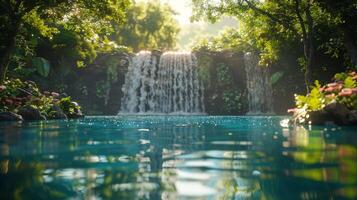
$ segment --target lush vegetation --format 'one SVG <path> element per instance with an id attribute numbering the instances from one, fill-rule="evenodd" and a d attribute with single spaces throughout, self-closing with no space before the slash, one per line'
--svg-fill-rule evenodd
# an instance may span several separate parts
<path id="1" fill-rule="evenodd" d="M 296 59 L 299 65 L 297 66 L 303 70 L 305 74 L 305 82 L 306 86 L 310 86 L 313 79 L 319 79 L 320 72 L 325 66 L 319 59 L 327 56 L 332 60 L 338 60 L 346 66 L 353 67 L 357 64 L 356 59 L 357 46 L 355 37 L 357 29 L 356 30 L 355 22 L 357 15 L 355 11 L 357 5 L 347 0 L 341 1 L 313 1 L 309 0 L 279 1 L 257 1 L 253 0 L 231 1 L 222 1 L 218 2 L 203 0 L 193 0 L 194 12 L 193 20 L 203 19 L 214 22 L 224 15 L 236 17 L 240 23 L 240 27 L 235 34 L 229 36 L 231 41 L 243 41 L 245 47 L 252 47 L 260 51 L 261 60 L 261 64 L 265 66 L 271 66 L 274 62 L 278 61 L 287 49 L 292 52 L 296 52 Z M 219 50 L 222 46 L 217 43 L 223 38 L 218 38 L 206 43 L 207 48 L 217 45 Z M 335 66 L 331 60 L 328 67 L 336 67 Z M 345 70 L 340 68 L 339 71 Z"/>
<path id="2" fill-rule="evenodd" d="M 125 18 L 125 9 L 128 5 L 130 1 L 124 0 L 87 1 L 83 0 L 69 1 L 51 1 L 47 0 L 35 1 L 21 1 L 1 0 L 1 14 L 0 18 L 1 22 L 0 38 L 1 42 L 0 53 L 1 57 L 0 64 L 0 82 L 4 82 L 8 66 L 12 63 L 15 66 L 22 66 L 26 64 L 36 52 L 36 48 L 43 42 L 57 50 L 69 53 L 76 61 L 77 66 L 83 66 L 83 61 L 93 59 L 95 48 L 104 48 L 106 36 L 111 29 L 109 25 L 113 20 L 119 23 L 123 23 Z M 70 52 L 66 47 L 72 47 Z M 60 60 L 62 56 L 58 56 Z"/>
<path id="3" fill-rule="evenodd" d="M 157 0 L 145 2 L 140 2 L 133 4 L 126 10 L 126 23 L 122 24 L 114 23 L 113 25 L 114 31 L 111 35 L 111 39 L 120 45 L 124 45 L 136 52 L 145 49 L 150 49 L 171 50 L 176 47 L 177 37 L 179 30 L 178 22 L 173 17 L 175 13 L 169 5 L 160 3 L 161 2 Z"/>
<path id="4" fill-rule="evenodd" d="M 160 3 L 160 1 L 140 2 L 125 0 L 85 1 L 87 0 L 65 1 L 19 1 L 1 0 L 0 29 L 0 83 L 7 85 L 15 79 L 35 81 L 41 89 L 55 91 L 59 93 L 73 93 L 71 85 L 74 79 L 82 79 L 78 74 L 84 68 L 90 65 L 97 65 L 99 59 L 108 55 L 135 52 L 141 49 L 170 49 L 175 48 L 179 28 L 173 17 L 175 13 L 168 5 Z M 104 62 L 103 67 L 107 67 L 107 80 L 103 80 L 101 84 L 97 83 L 96 93 L 105 100 L 111 84 L 117 81 L 117 72 L 115 68 L 118 63 L 110 63 L 113 59 Z M 79 85 L 81 91 L 88 94 L 87 87 Z"/>
<path id="5" fill-rule="evenodd" d="M 311 87 L 311 92 L 305 96 L 303 95 L 295 95 L 296 104 L 297 108 L 288 111 L 294 113 L 295 117 L 298 122 L 303 123 L 311 121 L 310 117 L 311 113 L 315 112 L 324 111 L 325 107 L 333 103 L 337 103 L 343 105 L 350 110 L 357 110 L 357 73 L 353 71 L 348 73 L 340 73 L 336 74 L 333 79 L 335 81 L 322 86 L 319 81 L 315 81 L 315 85 Z"/>
<path id="6" fill-rule="evenodd" d="M 40 90 L 34 82 L 30 81 L 22 81 L 18 79 L 13 79 L 11 80 L 6 80 L 3 85 L 0 85 L 0 112 L 6 112 L 21 113 L 21 110 L 30 108 L 32 110 L 36 110 L 33 112 L 38 112 L 45 119 L 72 118 L 82 117 L 81 116 L 80 106 L 75 102 L 71 101 L 70 97 L 66 97 L 55 92 L 50 92 L 46 91 L 42 92 Z M 63 116 L 59 116 L 60 113 Z M 37 118 L 33 118 L 34 121 Z"/>
<path id="7" fill-rule="evenodd" d="M 309 87 L 314 79 L 323 83 L 327 82 L 329 77 L 338 72 L 355 69 L 357 62 L 356 26 L 357 16 L 356 11 L 357 3 L 346 0 L 339 1 L 325 0 L 259 1 L 255 0 L 223 1 L 192 0 L 193 10 L 192 21 L 220 22 L 211 26 L 204 27 L 196 24 L 186 26 L 181 34 L 179 25 L 175 18 L 175 9 L 157 0 L 151 1 L 117 0 L 91 1 L 84 0 L 64 1 L 24 1 L 0 0 L 1 5 L 0 24 L 0 83 L 7 85 L 16 79 L 34 81 L 41 90 L 55 91 L 60 94 L 66 93 L 76 100 L 93 97 L 92 105 L 102 101 L 105 106 L 121 99 L 110 100 L 113 85 L 118 88 L 122 85 L 125 64 L 120 63 L 123 57 L 130 57 L 129 54 L 144 49 L 172 50 L 178 47 L 179 33 L 184 44 L 193 43 L 192 50 L 201 55 L 199 63 L 202 67 L 200 74 L 206 85 L 206 90 L 210 94 L 207 101 L 209 107 L 218 107 L 216 114 L 244 114 L 245 106 L 246 90 L 236 75 L 245 72 L 237 67 L 232 58 L 224 54 L 219 58 L 218 53 L 229 52 L 238 57 L 243 52 L 258 52 L 260 56 L 260 66 L 270 67 L 274 95 L 286 99 L 293 99 L 292 93 L 300 93 L 304 82 L 310 96 L 318 95 L 315 89 Z M 216 32 L 227 24 L 234 27 L 221 31 L 219 35 L 206 37 Z"/>

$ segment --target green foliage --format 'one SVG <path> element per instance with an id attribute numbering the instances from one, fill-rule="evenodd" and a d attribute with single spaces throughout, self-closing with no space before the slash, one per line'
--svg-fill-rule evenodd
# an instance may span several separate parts
<path id="1" fill-rule="evenodd" d="M 240 33 L 236 30 L 232 28 L 228 28 L 220 32 L 218 36 L 212 37 L 205 37 L 201 38 L 198 42 L 195 42 L 193 47 L 191 48 L 195 51 L 212 51 L 233 50 L 237 50 L 244 51 L 242 50 L 248 51 L 252 49 L 243 39 Z"/>
<path id="2" fill-rule="evenodd" d="M 69 97 L 65 97 L 63 98 L 59 101 L 59 105 L 62 111 L 68 116 L 70 116 L 76 114 L 79 109 L 80 111 L 80 106 L 75 102 L 71 101 L 71 98 Z"/>
<path id="3" fill-rule="evenodd" d="M 342 73 L 338 73 L 334 75 L 334 80 L 339 81 L 344 81 L 348 76 L 348 74 L 343 72 Z"/>
<path id="4" fill-rule="evenodd" d="M 312 85 L 310 94 L 309 94 L 305 96 L 297 95 L 296 98 L 296 103 L 297 107 L 301 109 L 302 108 L 306 109 L 308 111 L 316 111 L 322 109 L 326 104 L 326 100 L 323 94 L 320 90 L 321 86 L 318 81 L 315 81 L 315 86 L 313 86 Z"/>
<path id="5" fill-rule="evenodd" d="M 232 74 L 232 73 L 229 68 L 229 67 L 221 63 L 218 65 L 217 72 L 218 84 L 221 86 L 226 86 L 232 84 L 233 79 Z"/>
<path id="6" fill-rule="evenodd" d="M 223 110 L 228 114 L 232 114 L 241 112 L 243 104 L 242 94 L 237 90 L 234 88 L 235 89 L 224 91 L 223 94 L 222 98 L 223 102 Z"/>
<path id="7" fill-rule="evenodd" d="M 244 109 L 243 102 L 244 104 L 244 91 L 241 91 L 234 81 L 233 73 L 231 67 L 224 63 L 219 62 L 215 62 L 209 54 L 203 54 L 198 56 L 198 74 L 200 78 L 204 83 L 205 87 L 206 100 L 206 107 L 211 113 L 209 114 L 227 114 L 231 115 L 236 114 L 242 114 Z"/>
<path id="8" fill-rule="evenodd" d="M 5 88 L 0 93 L 0 107 L 1 111 L 10 111 L 17 112 L 18 109 L 26 105 L 31 106 L 37 109 L 42 113 L 46 114 L 51 106 L 55 103 L 56 96 L 51 95 L 43 95 L 40 91 L 36 84 L 32 82 L 22 81 L 19 79 L 14 79 L 10 80 L 4 81 L 4 85 L 0 86 Z"/>
<path id="9" fill-rule="evenodd" d="M 115 41 L 119 44 L 127 46 L 135 51 L 146 49 L 161 49 L 163 50 L 175 48 L 176 46 L 177 35 L 179 31 L 178 22 L 174 18 L 175 13 L 169 5 L 160 3 L 158 0 L 153 0 L 155 1 L 139 2 L 135 3 L 127 9 L 126 16 L 127 22 L 121 25 L 115 24 L 113 25 L 115 30 L 111 37 Z"/>
<path id="10" fill-rule="evenodd" d="M 321 86 L 318 81 L 315 81 L 315 86 L 311 87 L 311 92 L 305 96 L 301 95 L 296 95 L 295 100 L 297 108 L 295 115 L 299 120 L 301 122 L 305 121 L 305 118 L 308 118 L 308 114 L 312 111 L 318 111 L 323 109 L 327 105 L 332 102 L 337 102 L 346 105 L 349 109 L 353 110 L 357 109 L 357 85 L 356 83 L 357 77 L 355 72 L 351 72 L 349 73 L 339 73 L 334 76 L 334 78 L 337 82 L 330 83 L 324 86 Z"/>
<path id="11" fill-rule="evenodd" d="M 344 88 L 353 88 L 357 87 L 356 79 L 355 81 L 352 77 L 349 76 L 345 78 L 344 83 Z"/>
<path id="12" fill-rule="evenodd" d="M 59 94 L 54 92 L 51 93 L 46 91 L 42 93 L 34 82 L 26 81 L 22 81 L 19 79 L 12 79 L 4 81 L 4 85 L 0 85 L 0 112 L 5 112 L 10 111 L 15 113 L 20 109 L 25 106 L 30 106 L 39 111 L 42 115 L 51 117 L 58 111 L 53 108 L 58 105 L 66 115 L 70 117 L 79 112 L 81 107 L 76 103 L 72 101 L 70 97 L 59 99 Z"/>
<path id="13" fill-rule="evenodd" d="M 50 71 L 50 65 L 49 61 L 41 57 L 34 57 L 32 60 L 33 67 L 34 66 L 37 70 L 37 71 L 41 76 L 46 77 L 49 75 Z"/>
<path id="14" fill-rule="evenodd" d="M 351 27 L 352 21 L 348 25 L 346 18 L 355 19 L 353 10 L 357 8 L 348 1 L 343 0 L 341 3 L 336 1 L 317 1 L 301 0 L 295 1 L 281 0 L 264 1 L 250 0 L 238 1 L 224 0 L 220 1 L 198 0 L 192 0 L 193 10 L 193 14 L 192 19 L 198 21 L 203 19 L 211 22 L 215 22 L 223 16 L 229 16 L 236 17 L 239 21 L 239 28 L 235 31 L 239 36 L 240 40 L 245 42 L 240 45 L 250 48 L 258 49 L 260 52 L 260 65 L 265 66 L 270 65 L 278 60 L 283 53 L 281 49 L 290 48 L 297 49 L 299 54 L 296 58 L 302 57 L 299 61 L 304 70 L 308 63 L 306 57 L 303 53 L 303 41 L 310 37 L 318 49 L 333 58 L 343 57 L 346 51 L 347 46 L 343 44 L 345 34 L 339 31 L 342 25 L 346 27 Z M 209 49 L 213 49 L 214 39 L 203 39 L 195 48 L 207 47 Z M 333 9 L 338 7 L 339 10 Z M 234 39 L 230 40 L 235 43 Z M 354 31 L 351 35 L 355 35 Z"/>
<path id="15" fill-rule="evenodd" d="M 348 108 L 353 109 L 357 109 L 357 76 L 356 72 L 352 72 L 343 74 L 346 75 L 344 81 L 343 79 L 340 81 L 343 81 L 343 87 L 339 92 L 337 98 L 336 96 L 337 101 L 341 103 L 346 105 Z"/>
<path id="16" fill-rule="evenodd" d="M 51 61 L 51 63 L 60 63 L 64 58 L 68 59 L 68 63 L 72 66 L 83 67 L 94 60 L 97 52 L 104 51 L 108 51 L 108 46 L 114 50 L 116 49 L 116 45 L 108 45 L 107 38 L 113 30 L 111 23 L 123 23 L 125 19 L 125 10 L 129 4 L 129 0 L 106 0 L 98 1 L 76 0 L 52 1 L 46 0 L 34 1 L 20 0 L 16 1 L 8 0 L 1 0 L 0 17 L 0 45 L 0 56 L 10 57 L 11 64 L 6 57 L 2 61 L 6 63 L 0 63 L 1 73 L 5 73 L 7 69 L 8 63 L 10 63 L 10 68 L 14 69 L 24 65 L 30 61 L 32 56 L 41 56 Z M 46 75 L 46 70 L 39 70 L 41 75 Z M 13 49 L 15 49 L 15 53 L 11 54 Z"/>

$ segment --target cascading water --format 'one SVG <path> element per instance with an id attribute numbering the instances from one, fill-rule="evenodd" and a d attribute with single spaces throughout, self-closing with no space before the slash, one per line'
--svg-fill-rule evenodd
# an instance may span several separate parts
<path id="1" fill-rule="evenodd" d="M 269 70 L 266 68 L 258 66 L 259 60 L 259 55 L 249 52 L 244 55 L 244 59 L 247 81 L 247 85 L 249 110 L 247 115 L 250 115 L 273 114 L 272 93 L 272 87 L 270 81 Z"/>
<path id="2" fill-rule="evenodd" d="M 198 79 L 197 66 L 197 59 L 192 53 L 171 52 L 167 52 L 161 55 L 158 63 L 158 57 L 147 51 L 142 51 L 137 54 L 130 63 L 126 76 L 125 83 L 122 89 L 124 95 L 122 100 L 120 113 L 132 114 L 141 113 L 162 113 L 166 114 L 173 113 L 204 113 L 203 93 L 204 91 L 203 83 Z"/>

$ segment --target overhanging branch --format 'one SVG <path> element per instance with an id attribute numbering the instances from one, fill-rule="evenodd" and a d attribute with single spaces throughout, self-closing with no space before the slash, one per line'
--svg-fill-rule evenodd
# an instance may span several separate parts
<path id="1" fill-rule="evenodd" d="M 256 6 L 251 2 L 248 0 L 244 0 L 244 2 L 246 2 L 250 9 L 254 10 L 255 11 L 259 14 L 263 15 L 267 17 L 274 22 L 281 25 L 285 28 L 291 31 L 296 37 L 300 38 L 301 36 L 299 35 L 297 30 L 290 24 L 284 21 L 279 19 L 279 18 L 268 12 Z"/>

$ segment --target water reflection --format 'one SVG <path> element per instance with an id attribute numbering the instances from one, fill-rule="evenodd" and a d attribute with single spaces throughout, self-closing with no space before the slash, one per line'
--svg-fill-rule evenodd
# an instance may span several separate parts
<path id="1" fill-rule="evenodd" d="M 280 127 L 280 117 L 167 117 L 148 117 L 88 118 L 83 120 L 14 124 L 0 123 L 0 199 L 59 199 L 68 198 L 91 199 L 352 199 L 357 198 L 357 137 L 354 128 L 322 127 L 305 127 L 299 126 L 292 128 Z"/>

